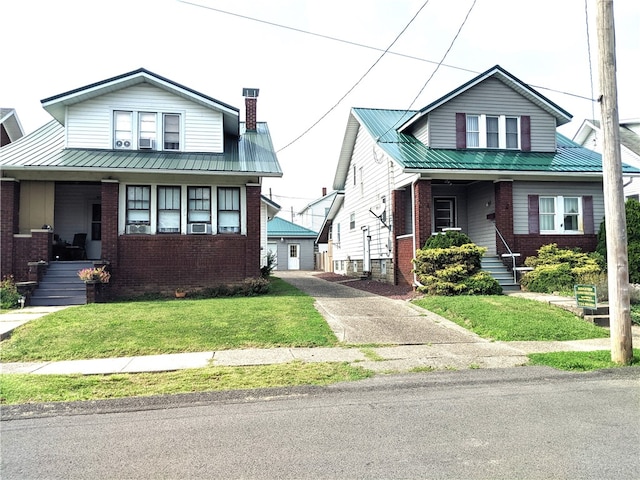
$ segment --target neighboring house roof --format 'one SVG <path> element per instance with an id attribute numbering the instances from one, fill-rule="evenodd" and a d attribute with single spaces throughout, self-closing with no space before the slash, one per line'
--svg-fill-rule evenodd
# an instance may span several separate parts
<path id="1" fill-rule="evenodd" d="M 224 153 L 198 153 L 176 152 L 81 149 L 64 149 L 64 127 L 54 119 L 27 136 L 2 148 L 0 152 L 0 165 L 4 169 L 21 169 L 85 171 L 115 172 L 120 171 L 133 171 L 137 173 L 164 172 L 181 173 L 238 174 L 259 174 L 263 176 L 281 177 L 282 173 L 271 140 L 267 124 L 258 121 L 256 131 L 244 131 L 244 123 L 240 124 L 242 134 L 237 141 L 226 141 Z"/>
<path id="2" fill-rule="evenodd" d="M 0 126 L 6 133 L 10 142 L 14 142 L 24 136 L 24 131 L 14 108 L 0 108 Z"/>
<path id="3" fill-rule="evenodd" d="M 281 206 L 263 195 L 261 195 L 261 202 L 265 204 L 267 207 L 267 216 L 269 220 L 270 220 L 275 217 L 280 210 L 281 210 Z"/>
<path id="4" fill-rule="evenodd" d="M 636 155 L 640 156 L 640 134 L 636 132 L 640 131 L 640 119 L 632 119 L 628 120 L 620 120 L 619 125 L 619 133 L 621 146 L 625 147 Z M 586 119 L 572 139 L 579 144 L 584 145 L 589 136 L 593 132 L 601 132 L 600 120 Z M 635 129 L 630 128 L 632 125 Z"/>
<path id="5" fill-rule="evenodd" d="M 435 179 L 440 173 L 444 178 L 453 179 L 456 174 L 460 178 L 478 178 L 485 176 L 507 175 L 511 178 L 518 176 L 535 176 L 540 177 L 565 175 L 602 176 L 602 164 L 601 155 L 583 147 L 560 134 L 556 133 L 557 152 L 529 152 L 506 150 L 497 150 L 472 149 L 466 150 L 430 148 L 411 135 L 399 132 L 393 127 L 416 111 L 353 108 L 350 116 L 333 187 L 337 190 L 343 190 L 359 125 L 365 128 L 383 150 L 408 173 L 423 173 L 427 171 Z M 640 169 L 623 164 L 624 174 L 640 175 Z"/>
<path id="6" fill-rule="evenodd" d="M 416 112 L 411 118 L 399 120 L 396 126 L 400 132 L 406 131 L 411 125 L 430 112 L 489 78 L 494 78 L 499 80 L 556 118 L 557 127 L 571 121 L 572 115 L 508 72 L 498 65 L 496 65 L 423 108 Z"/>
<path id="7" fill-rule="evenodd" d="M 333 221 L 340 210 L 344 201 L 344 191 L 338 191 L 335 196 L 321 228 L 316 239 L 316 243 L 328 243 L 329 239 L 329 227 L 332 225 Z"/>
<path id="8" fill-rule="evenodd" d="M 298 213 L 301 214 L 307 210 L 308 209 L 321 202 L 326 201 L 333 201 L 333 196 L 334 198 L 337 193 L 338 192 L 334 191 L 317 199 L 311 202 L 301 209 Z"/>
<path id="9" fill-rule="evenodd" d="M 317 233 L 304 227 L 295 224 L 279 217 L 275 217 L 267 223 L 267 233 L 268 237 L 306 238 L 316 238 Z"/>
<path id="10" fill-rule="evenodd" d="M 239 131 L 239 110 L 234 107 L 142 68 L 50 97 L 41 100 L 43 108 L 53 116 L 60 123 L 64 126 L 67 107 L 102 95 L 143 83 L 147 83 L 204 106 L 222 112 L 224 117 L 225 133 L 237 135 Z"/>

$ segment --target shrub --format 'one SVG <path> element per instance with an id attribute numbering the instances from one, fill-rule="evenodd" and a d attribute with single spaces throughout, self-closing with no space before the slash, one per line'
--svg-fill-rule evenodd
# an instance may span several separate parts
<path id="1" fill-rule="evenodd" d="M 497 281 L 485 272 L 479 272 L 481 264 L 481 259 L 487 249 L 468 242 L 459 246 L 452 246 L 441 248 L 432 247 L 418 250 L 414 262 L 414 270 L 422 286 L 417 290 L 431 295 L 496 294 L 502 293 L 502 289 Z M 446 232 L 458 234 L 460 232 Z"/>
<path id="2" fill-rule="evenodd" d="M 99 283 L 109 283 L 111 275 L 106 269 L 106 266 L 99 267 L 87 268 L 78 271 L 77 273 L 80 279 L 85 282 L 89 282 L 91 281 Z"/>
<path id="3" fill-rule="evenodd" d="M 632 283 L 640 284 L 640 202 L 634 199 L 628 199 L 625 204 L 625 213 L 627 233 L 628 266 L 629 272 L 629 281 Z M 606 259 L 607 252 L 606 245 L 606 236 L 605 221 L 600 224 L 598 235 L 598 242 L 596 250 L 599 253 Z"/>
<path id="4" fill-rule="evenodd" d="M 271 285 L 268 279 L 260 277 L 255 278 L 246 278 L 243 282 L 236 284 L 222 284 L 211 287 L 204 288 L 196 292 L 190 293 L 190 298 L 214 298 L 240 296 L 254 296 L 269 293 Z"/>
<path id="5" fill-rule="evenodd" d="M 275 254 L 270 251 L 266 254 L 266 264 L 260 268 L 261 276 L 263 278 L 268 278 L 271 274 L 273 270 L 276 266 L 276 258 Z"/>
<path id="6" fill-rule="evenodd" d="M 527 290 L 536 292 L 549 293 L 560 291 L 573 291 L 573 286 L 592 275 L 598 276 L 602 271 L 598 261 L 598 256 L 584 253 L 577 249 L 560 249 L 555 243 L 542 246 L 538 251 L 538 256 L 528 257 L 525 261 L 526 266 L 535 267 L 533 271 L 528 272 L 521 278 L 521 285 Z"/>
<path id="7" fill-rule="evenodd" d="M 0 283 L 0 305 L 2 309 L 8 309 L 17 307 L 19 300 L 21 296 L 18 292 L 15 283 L 13 275 L 9 275 L 4 277 Z"/>
<path id="8" fill-rule="evenodd" d="M 467 244 L 471 244 L 472 240 L 464 233 L 457 231 L 448 231 L 446 232 L 433 235 L 425 242 L 424 249 L 442 248 L 446 248 L 454 246 L 461 246 Z"/>

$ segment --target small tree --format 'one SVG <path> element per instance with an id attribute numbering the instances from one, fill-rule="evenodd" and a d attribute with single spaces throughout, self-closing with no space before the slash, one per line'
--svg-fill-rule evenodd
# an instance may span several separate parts
<path id="1" fill-rule="evenodd" d="M 629 275 L 629 281 L 632 283 L 640 284 L 640 201 L 633 199 L 628 199 L 625 204 L 625 211 L 627 234 L 628 265 Z M 598 242 L 596 250 L 606 259 L 607 252 L 605 223 L 604 219 L 600 226 L 598 234 Z"/>

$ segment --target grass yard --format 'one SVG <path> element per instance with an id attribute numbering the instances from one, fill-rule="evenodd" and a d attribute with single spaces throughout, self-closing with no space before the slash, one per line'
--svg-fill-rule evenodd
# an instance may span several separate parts
<path id="1" fill-rule="evenodd" d="M 0 376 L 0 403 L 5 405 L 31 403 L 91 400 L 184 393 L 307 385 L 326 385 L 337 382 L 358 380 L 372 376 L 373 372 L 343 363 L 323 363 L 305 364 L 301 362 L 293 362 L 288 364 L 246 367 L 211 367 L 199 369 L 191 369 L 172 372 L 104 375 L 54 375 L 8 374 Z"/>
<path id="2" fill-rule="evenodd" d="M 589 323 L 571 313 L 560 308 L 532 300 L 507 296 L 467 296 L 439 297 L 426 297 L 414 301 L 414 303 L 452 321 L 484 338 L 500 341 L 559 341 L 609 337 L 609 330 Z"/>
<path id="3" fill-rule="evenodd" d="M 280 279 L 272 278 L 271 293 L 261 296 L 206 299 L 195 300 L 179 299 L 86 305 L 69 308 L 30 322 L 14 331 L 10 339 L 0 343 L 0 359 L 4 362 L 29 361 L 51 361 L 205 351 L 254 347 L 300 347 L 331 346 L 337 343 L 336 337 L 313 305 L 313 299 Z"/>
<path id="4" fill-rule="evenodd" d="M 543 365 L 552 367 L 557 369 L 573 371 L 583 371 L 621 367 L 622 366 L 611 361 L 611 351 L 607 350 L 598 350 L 600 351 L 580 352 L 556 352 L 529 354 L 528 356 L 530 360 L 529 365 Z M 633 349 L 633 358 L 630 365 L 640 365 L 640 349 Z"/>

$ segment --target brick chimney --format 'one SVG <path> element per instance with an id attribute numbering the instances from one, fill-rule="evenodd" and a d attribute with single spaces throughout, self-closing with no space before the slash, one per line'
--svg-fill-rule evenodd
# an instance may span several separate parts
<path id="1" fill-rule="evenodd" d="M 243 95 L 245 98 L 246 118 L 245 121 L 246 131 L 256 131 L 257 115 L 257 98 L 259 93 L 259 89 L 255 88 L 243 88 Z"/>
<path id="2" fill-rule="evenodd" d="M 322 187 L 322 195 L 323 197 L 327 195 L 327 191 L 326 187 Z"/>

